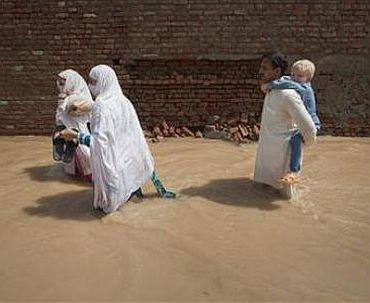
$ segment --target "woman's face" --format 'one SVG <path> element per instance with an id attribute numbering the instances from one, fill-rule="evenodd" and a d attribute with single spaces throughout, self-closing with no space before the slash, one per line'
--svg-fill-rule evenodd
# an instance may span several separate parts
<path id="1" fill-rule="evenodd" d="M 63 89 L 66 83 L 66 79 L 59 76 L 57 78 L 57 86 L 60 93 L 63 92 Z"/>
<path id="2" fill-rule="evenodd" d="M 98 92 L 97 91 L 97 80 L 91 77 L 90 76 L 88 80 L 88 84 L 91 94 L 95 97 L 96 97 Z"/>

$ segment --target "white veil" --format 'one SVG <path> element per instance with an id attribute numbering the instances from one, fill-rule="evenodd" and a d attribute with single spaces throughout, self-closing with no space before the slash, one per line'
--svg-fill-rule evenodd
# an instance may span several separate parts
<path id="1" fill-rule="evenodd" d="M 101 208 L 104 212 L 109 213 L 117 210 L 121 205 L 127 201 L 132 193 L 149 181 L 150 177 L 154 170 L 154 161 L 145 138 L 138 118 L 135 109 L 131 103 L 123 94 L 114 70 L 108 66 L 104 65 L 98 65 L 91 70 L 90 77 L 96 84 L 90 86 L 90 90 L 96 97 L 93 107 L 91 124 L 92 138 L 91 144 L 92 164 L 92 169 L 94 184 L 94 208 Z"/>

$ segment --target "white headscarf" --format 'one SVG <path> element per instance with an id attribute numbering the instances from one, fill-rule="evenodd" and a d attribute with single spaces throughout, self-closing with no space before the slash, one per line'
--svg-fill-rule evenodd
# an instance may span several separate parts
<path id="1" fill-rule="evenodd" d="M 114 70 L 108 66 L 104 65 L 98 65 L 91 70 L 90 77 L 93 81 L 97 81 L 95 85 L 89 85 L 91 91 L 96 97 L 93 107 L 91 124 L 92 136 L 91 146 L 92 160 L 92 169 L 94 184 L 94 208 L 100 207 L 104 212 L 109 213 L 117 210 L 121 205 L 127 201 L 132 193 L 149 181 L 150 177 L 154 170 L 154 162 L 145 138 L 138 118 L 135 109 L 131 103 L 123 94 Z"/>
<path id="2" fill-rule="evenodd" d="M 58 102 L 58 106 L 56 114 L 56 123 L 65 125 L 66 127 L 73 128 L 77 128 L 79 131 L 84 132 L 88 131 L 87 124 L 90 120 L 90 115 L 74 117 L 68 114 L 69 107 L 76 102 L 84 101 L 89 102 L 91 105 L 93 101 L 88 87 L 83 77 L 76 72 L 70 69 L 68 69 L 58 74 L 58 76 L 66 80 L 65 85 L 61 86 L 57 81 L 57 85 L 60 93 L 60 99 Z"/>
<path id="3" fill-rule="evenodd" d="M 66 80 L 65 85 L 62 86 L 57 82 L 60 95 L 59 94 L 58 106 L 56 112 L 56 124 L 58 125 L 62 124 L 69 128 L 74 128 L 83 133 L 89 133 L 87 123 L 90 122 L 91 115 L 87 114 L 82 116 L 71 116 L 68 112 L 71 105 L 75 103 L 81 104 L 81 101 L 88 102 L 92 107 L 93 101 L 89 89 L 83 77 L 76 72 L 70 69 L 67 69 L 57 75 Z M 78 158 L 79 164 L 82 171 L 83 175 L 91 175 L 90 160 L 90 150 L 87 146 L 79 145 L 76 150 L 76 154 Z M 76 168 L 74 162 L 68 164 L 64 164 L 65 171 L 70 174 L 74 175 L 76 172 Z"/>
<path id="4" fill-rule="evenodd" d="M 66 82 L 64 86 L 60 86 L 58 83 L 58 88 L 60 93 L 63 93 L 69 95 L 75 94 L 85 98 L 87 100 L 92 102 L 92 98 L 88 87 L 85 81 L 82 76 L 75 71 L 71 69 L 69 69 L 59 73 L 58 76 L 66 80 Z"/>

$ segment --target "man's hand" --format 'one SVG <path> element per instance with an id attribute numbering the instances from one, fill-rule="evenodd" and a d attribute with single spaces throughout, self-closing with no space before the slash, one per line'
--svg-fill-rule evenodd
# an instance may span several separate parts
<path id="1" fill-rule="evenodd" d="M 65 129 L 59 133 L 59 137 L 60 137 L 68 141 L 72 141 L 78 137 L 78 133 L 72 129 L 68 128 Z"/>

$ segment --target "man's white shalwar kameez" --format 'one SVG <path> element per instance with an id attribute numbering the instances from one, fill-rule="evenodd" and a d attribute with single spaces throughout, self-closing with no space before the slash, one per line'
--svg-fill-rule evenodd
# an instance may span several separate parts
<path id="1" fill-rule="evenodd" d="M 310 145 L 315 142 L 316 136 L 316 128 L 299 95 L 296 91 L 290 89 L 280 90 L 274 89 L 267 93 L 265 97 L 262 114 L 260 135 L 257 152 L 254 176 L 254 181 L 270 185 L 278 189 L 282 189 L 281 179 L 289 170 L 289 166 L 291 153 L 291 149 L 289 141 L 293 133 L 298 129 L 304 138 L 305 146 Z"/>

